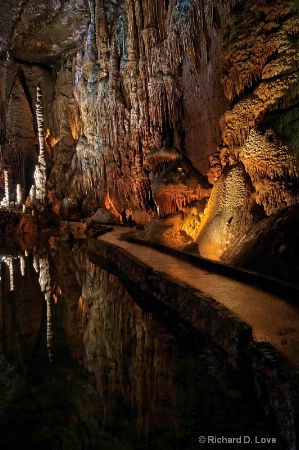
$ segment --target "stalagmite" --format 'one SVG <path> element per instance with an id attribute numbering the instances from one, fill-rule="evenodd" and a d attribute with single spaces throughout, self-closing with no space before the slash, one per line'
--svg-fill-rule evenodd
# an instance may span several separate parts
<path id="1" fill-rule="evenodd" d="M 22 204 L 24 200 L 24 196 L 23 191 L 20 184 L 17 184 L 16 192 L 16 196 L 17 204 L 20 205 Z"/>
<path id="2" fill-rule="evenodd" d="M 45 153 L 44 130 L 44 122 L 42 102 L 42 96 L 41 89 L 38 85 L 37 90 L 36 115 L 38 128 L 39 152 L 37 165 L 36 165 L 34 174 L 35 186 L 31 188 L 30 195 L 32 196 L 34 204 L 37 200 L 37 203 L 44 204 L 46 196 L 46 168 Z"/>

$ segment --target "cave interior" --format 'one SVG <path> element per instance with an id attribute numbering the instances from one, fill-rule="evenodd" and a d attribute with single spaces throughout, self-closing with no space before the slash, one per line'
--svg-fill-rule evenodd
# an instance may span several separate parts
<path id="1" fill-rule="evenodd" d="M 0 136 L 1 158 L 0 190 L 2 211 L 14 211 L 41 218 L 39 226 L 52 219 L 87 220 L 91 223 L 138 225 L 137 237 L 191 252 L 203 257 L 277 277 L 296 284 L 299 272 L 297 257 L 299 241 L 298 236 L 299 164 L 298 1 L 284 0 L 278 4 L 265 0 L 156 1 L 58 0 L 22 2 L 11 0 L 1 4 L 0 65 Z M 20 219 L 24 230 L 36 225 L 27 221 Z"/>
<path id="2" fill-rule="evenodd" d="M 122 228 L 133 239 L 195 258 L 263 276 L 297 291 L 299 283 L 299 0 L 90 0 L 0 0 L 0 245 L 12 245 L 17 238 L 23 250 L 15 259 L 11 256 L 2 258 L 1 265 L 8 303 L 0 297 L 1 338 L 15 355 L 23 344 L 4 335 L 17 315 L 29 352 L 43 327 L 50 364 L 55 358 L 54 319 L 59 316 L 74 358 L 80 357 L 94 375 L 98 391 L 118 391 L 117 377 L 121 378 L 129 394 L 128 379 L 137 373 L 144 386 L 135 395 L 146 395 L 148 378 L 157 376 L 172 400 L 173 388 L 170 381 L 172 338 L 134 303 L 117 278 L 92 262 L 84 244 L 74 253 L 66 243 L 74 244 L 74 228 L 86 232 L 85 236 L 98 237 L 104 229 Z M 292 450 L 299 413 L 297 405 L 291 418 L 292 401 L 299 406 L 297 385 L 285 377 L 285 365 L 274 366 L 280 358 L 263 345 L 268 338 L 253 343 L 251 329 L 245 327 L 246 349 L 243 353 L 256 372 L 256 391 L 275 409 L 285 439 Z M 193 328 L 213 334 L 218 349 L 203 349 L 203 359 L 213 359 L 220 385 L 225 377 L 220 372 L 220 346 L 234 362 L 239 358 L 240 344 L 236 337 L 244 324 L 225 315 L 220 307 L 186 290 L 172 282 L 168 283 L 176 294 L 177 306 L 188 318 L 176 328 L 183 330 L 189 320 Z M 24 251 L 24 236 L 45 230 L 56 230 L 67 224 L 65 239 L 49 238 L 51 256 L 45 255 L 42 239 L 30 255 Z M 280 327 L 279 343 L 286 348 L 290 334 L 296 345 L 298 310 L 287 318 L 292 326 Z M 128 374 L 112 364 L 111 352 L 117 361 L 129 341 L 137 345 L 136 356 L 128 350 Z M 168 293 L 167 283 L 156 271 L 156 301 Z M 132 277 L 138 281 L 143 269 L 123 258 L 127 279 L 132 265 Z M 0 344 L 0 360 L 5 384 L 13 370 L 3 363 Z M 148 354 L 147 375 L 141 374 L 138 358 Z M 102 337 L 108 354 L 99 356 L 96 341 Z M 14 281 L 21 286 L 24 303 L 14 295 Z M 101 243 L 107 254 L 117 251 L 111 243 Z M 143 418 L 143 410 L 140 405 L 142 427 L 159 416 Z M 234 389 L 224 388 L 230 393 L 229 406 L 236 401 Z M 91 399 L 87 406 L 97 413 L 98 403 Z M 32 286 L 26 284 L 24 274 L 31 272 Z M 154 392 L 163 407 L 162 388 Z M 118 374 L 104 385 L 108 371 Z M 130 321 L 122 303 L 127 305 L 133 317 Z M 70 411 L 72 426 L 77 427 L 77 419 Z M 211 323 L 199 316 L 204 309 Z M 112 351 L 110 345 L 113 339 L 118 347 Z M 256 315 L 262 314 L 257 300 Z M 62 298 L 68 299 L 62 312 Z M 34 286 L 42 291 L 32 295 Z M 232 423 L 237 416 L 232 408 Z M 157 358 L 157 368 L 150 365 Z"/>

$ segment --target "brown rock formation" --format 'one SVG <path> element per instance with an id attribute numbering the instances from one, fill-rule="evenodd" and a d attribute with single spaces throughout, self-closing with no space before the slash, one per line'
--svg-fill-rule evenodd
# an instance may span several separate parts
<path id="1" fill-rule="evenodd" d="M 240 164 L 231 167 L 222 174 L 215 184 L 210 198 L 199 230 L 197 240 L 202 256 L 213 259 L 219 259 L 225 249 L 231 245 L 237 238 L 243 235 L 252 224 L 254 219 L 253 208 L 254 201 L 251 196 L 252 190 L 250 180 L 246 174 L 242 165 Z"/>
<path id="2" fill-rule="evenodd" d="M 195 169 L 187 158 L 174 148 L 165 146 L 158 150 L 155 150 L 147 155 L 147 160 L 152 170 L 150 176 L 153 199 L 157 207 L 159 217 L 165 217 L 178 211 L 183 210 L 185 206 L 193 201 L 199 201 L 210 195 L 210 187 L 206 179 Z"/>
<path id="3" fill-rule="evenodd" d="M 229 151 L 229 164 L 240 161 L 250 178 L 252 194 L 249 203 L 246 195 L 241 202 L 243 214 L 237 216 L 242 224 L 231 234 L 231 226 L 234 222 L 232 214 L 229 230 L 221 219 L 228 213 L 226 201 L 226 189 L 219 189 L 219 183 L 215 184 L 198 237 L 199 247 L 204 256 L 220 258 L 223 251 L 249 230 L 254 222 L 260 218 L 257 207 L 252 208 L 255 203 L 262 206 L 266 215 L 270 215 L 298 202 L 298 144 L 296 123 L 298 96 L 298 4 L 288 1 L 280 2 L 278 8 L 266 1 L 257 3 L 249 1 L 239 3 L 230 13 L 227 18 L 227 26 L 223 35 L 221 61 L 224 92 L 230 104 L 220 119 L 223 140 Z M 222 169 L 220 159 L 213 157 L 208 175 L 210 182 L 220 174 Z M 234 193 L 229 203 L 238 205 L 242 189 L 238 191 L 238 183 L 234 181 Z M 225 261 L 230 263 L 229 250 L 225 256 Z M 252 204 L 245 214 L 246 205 Z M 209 216 L 214 208 L 213 219 Z M 237 262 L 236 256 L 231 262 Z"/>
<path id="4" fill-rule="evenodd" d="M 165 1 L 150 0 L 109 2 L 105 0 L 76 1 L 53 0 L 49 2 L 30 0 L 22 3 L 12 1 L 1 7 L 0 51 L 1 103 L 0 114 L 2 170 L 8 169 L 11 191 L 15 192 L 18 183 L 28 196 L 37 157 L 36 87 L 40 85 L 43 95 L 45 153 L 48 182 L 46 200 L 56 214 L 60 212 L 62 200 L 75 198 L 78 203 L 78 215 L 90 216 L 98 210 L 108 211 L 119 220 L 123 212 L 138 223 L 144 223 L 155 217 L 157 205 L 162 216 L 177 213 L 183 215 L 181 223 L 186 223 L 194 205 L 209 194 L 205 176 L 214 185 L 209 205 L 190 235 L 198 241 L 203 256 L 206 239 L 214 246 L 213 256 L 217 257 L 260 218 L 256 204 L 268 216 L 298 202 L 298 3 L 294 0 L 284 0 L 278 3 L 264 0 L 257 3 L 253 0 Z M 149 171 L 160 148 L 177 149 L 188 167 L 185 181 L 178 174 L 178 160 L 164 170 L 162 164 L 153 179 Z M 227 202 L 228 188 L 224 187 L 237 172 L 242 175 L 230 190 L 229 205 L 237 204 L 243 212 L 238 219 L 243 225 L 227 236 Z"/>

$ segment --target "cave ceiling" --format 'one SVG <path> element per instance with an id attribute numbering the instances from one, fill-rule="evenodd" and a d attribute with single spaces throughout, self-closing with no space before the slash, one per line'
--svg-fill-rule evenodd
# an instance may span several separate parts
<path id="1" fill-rule="evenodd" d="M 86 32 L 87 25 L 89 20 L 89 12 L 86 4 L 83 0 L 79 0 L 67 2 L 58 0 L 41 1 L 37 0 L 22 1 L 12 0 L 5 1 L 1 0 L 1 15 L 0 52 L 2 53 L 9 51 L 15 58 L 25 62 L 53 65 L 57 65 L 62 58 L 68 53 L 75 51 L 78 44 Z"/>

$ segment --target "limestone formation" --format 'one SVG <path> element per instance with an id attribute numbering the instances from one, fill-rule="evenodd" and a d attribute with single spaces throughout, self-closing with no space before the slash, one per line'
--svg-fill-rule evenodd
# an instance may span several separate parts
<path id="1" fill-rule="evenodd" d="M 35 168 L 34 177 L 35 184 L 33 192 L 34 192 L 32 201 L 34 202 L 36 201 L 42 204 L 46 203 L 45 202 L 46 194 L 46 164 L 44 146 L 44 120 L 41 97 L 42 98 L 41 91 L 39 85 L 37 88 L 37 97 L 36 110 L 38 133 L 39 149 L 38 160 Z"/>
<path id="2" fill-rule="evenodd" d="M 193 202 L 198 202 L 204 198 L 209 196 L 211 190 L 209 185 L 205 178 L 195 169 L 187 158 L 180 159 L 176 158 L 166 169 L 159 172 L 151 179 L 151 184 L 153 199 L 157 207 L 159 217 L 164 217 L 182 210 Z"/>
<path id="3" fill-rule="evenodd" d="M 253 208 L 254 202 L 252 195 L 252 188 L 250 179 L 246 174 L 242 165 L 238 164 L 230 167 L 219 177 L 215 184 L 204 213 L 198 233 L 195 240 L 199 245 L 199 249 L 202 256 L 212 259 L 219 259 L 224 251 L 238 238 L 246 233 L 254 223 L 255 217 Z"/>
<path id="4" fill-rule="evenodd" d="M 39 272 L 39 282 L 41 290 L 44 294 L 44 298 L 46 302 L 47 310 L 47 315 L 46 313 L 47 321 L 47 347 L 49 359 L 51 362 L 53 355 L 53 348 L 52 350 L 53 342 L 53 329 L 52 306 L 52 298 L 51 279 L 49 263 L 47 255 L 41 255 L 38 253 L 34 253 L 34 266 L 37 272 Z"/>
<path id="5" fill-rule="evenodd" d="M 48 205 L 54 215 L 65 214 L 65 204 L 76 204 L 76 211 L 71 218 L 109 217 L 109 222 L 119 222 L 124 216 L 139 224 L 151 223 L 143 234 L 158 237 L 160 228 L 162 242 L 187 246 L 189 238 L 197 241 L 201 255 L 218 258 L 259 220 L 297 204 L 299 199 L 298 160 L 299 151 L 298 72 L 299 5 L 297 0 L 268 1 L 218 0 L 201 1 L 177 0 L 117 1 L 97 0 L 86 2 L 82 0 L 57 1 L 29 0 L 21 3 L 12 0 L 0 6 L 0 107 L 1 185 L 4 191 L 5 168 L 9 175 L 9 201 L 21 202 L 20 193 L 26 198 L 32 185 L 31 196 Z"/>
<path id="6" fill-rule="evenodd" d="M 9 257 L 5 259 L 5 263 L 7 264 L 9 272 L 9 288 L 10 292 L 14 291 L 15 288 L 14 283 L 14 272 L 13 257 Z"/>

